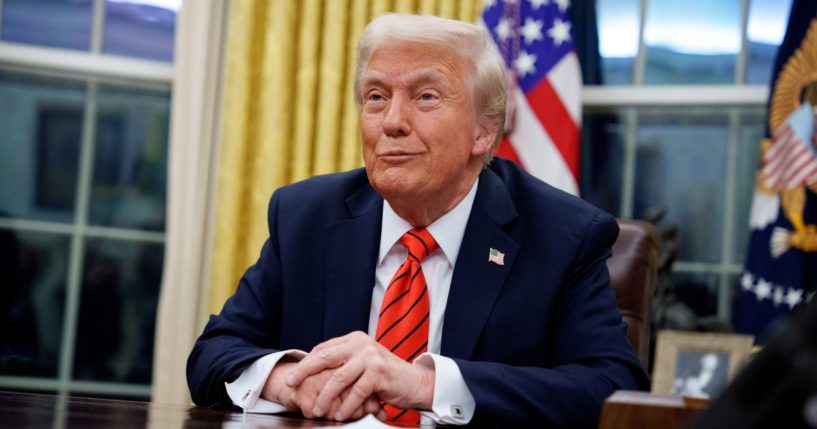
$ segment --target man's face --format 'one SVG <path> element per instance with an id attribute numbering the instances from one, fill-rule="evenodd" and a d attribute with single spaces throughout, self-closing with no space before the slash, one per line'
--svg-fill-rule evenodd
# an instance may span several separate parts
<path id="1" fill-rule="evenodd" d="M 416 199 L 419 203 L 449 195 L 453 198 L 469 189 L 482 166 L 482 158 L 490 148 L 494 134 L 483 129 L 478 123 L 473 103 L 473 90 L 467 79 L 472 75 L 471 65 L 451 48 L 434 45 L 405 42 L 396 42 L 379 47 L 370 58 L 360 82 L 362 142 L 365 165 L 371 185 L 386 199 Z"/>

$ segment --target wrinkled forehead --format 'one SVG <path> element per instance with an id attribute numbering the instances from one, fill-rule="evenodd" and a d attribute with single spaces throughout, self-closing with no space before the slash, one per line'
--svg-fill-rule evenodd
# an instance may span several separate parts
<path id="1" fill-rule="evenodd" d="M 362 71 L 360 78 L 361 86 L 374 80 L 379 81 L 398 80 L 404 83 L 410 82 L 468 82 L 473 74 L 474 67 L 471 60 L 451 46 L 435 43 L 393 40 L 381 42 L 372 52 Z"/>
<path id="2" fill-rule="evenodd" d="M 405 71 L 401 73 L 396 73 L 385 70 L 380 70 L 376 64 L 372 67 L 368 67 L 364 72 L 360 84 L 362 89 L 371 86 L 388 85 L 415 86 L 427 84 L 438 85 L 447 85 L 451 84 L 452 78 L 451 74 L 445 72 L 442 67 L 438 66 L 426 67 L 421 67 Z"/>

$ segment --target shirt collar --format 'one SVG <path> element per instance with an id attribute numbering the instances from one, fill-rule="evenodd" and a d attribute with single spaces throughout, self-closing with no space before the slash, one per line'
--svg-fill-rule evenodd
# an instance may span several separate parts
<path id="1" fill-rule="evenodd" d="M 474 201 L 479 181 L 478 177 L 466 196 L 450 211 L 431 224 L 426 228 L 436 241 L 451 265 L 454 266 L 462 243 L 466 226 Z M 412 229 L 411 225 L 396 214 L 387 201 L 384 200 L 379 257 L 377 264 L 381 265 L 386 255 L 397 242 L 403 234 Z"/>

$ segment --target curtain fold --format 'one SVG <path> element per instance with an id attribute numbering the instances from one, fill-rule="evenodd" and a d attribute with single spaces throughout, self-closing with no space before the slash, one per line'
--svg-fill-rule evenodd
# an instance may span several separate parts
<path id="1" fill-rule="evenodd" d="M 185 376 L 186 358 L 204 325 L 205 308 L 209 306 L 208 281 L 212 238 L 209 232 L 213 221 L 213 202 L 212 193 L 218 137 L 219 114 L 221 103 L 219 99 L 226 6 L 226 0 L 203 2 L 186 1 L 179 14 L 177 26 L 178 30 L 175 48 L 176 56 L 174 71 L 169 154 L 167 210 L 167 226 L 163 280 L 159 301 L 154 344 L 152 400 L 159 403 L 190 404 L 190 399 Z"/>
<path id="2" fill-rule="evenodd" d="M 225 83 L 225 97 L 219 173 L 209 312 L 218 313 L 226 299 L 233 293 L 244 270 L 256 260 L 260 248 L 268 234 L 266 225 L 268 199 L 273 189 L 314 175 L 336 172 L 362 166 L 357 108 L 353 98 L 354 50 L 358 36 L 372 17 L 391 11 L 437 15 L 474 22 L 481 11 L 481 0 L 306 0 L 297 2 L 288 0 L 244 0 L 230 2 L 229 36 Z"/>

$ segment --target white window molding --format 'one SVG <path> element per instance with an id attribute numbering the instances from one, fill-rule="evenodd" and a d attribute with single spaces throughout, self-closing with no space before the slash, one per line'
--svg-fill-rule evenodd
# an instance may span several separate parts
<path id="1" fill-rule="evenodd" d="M 103 54 L 97 54 L 6 42 L 0 43 L 0 65 L 10 65 L 21 67 L 116 78 L 135 79 L 147 81 L 170 83 L 173 79 L 173 65 L 168 63 Z"/>
<path id="2" fill-rule="evenodd" d="M 764 106 L 769 96 L 769 88 L 765 85 L 651 85 L 649 86 L 584 86 L 582 90 L 582 105 L 586 108 L 611 108 L 653 106 L 666 106 L 670 107 L 691 106 Z"/>

